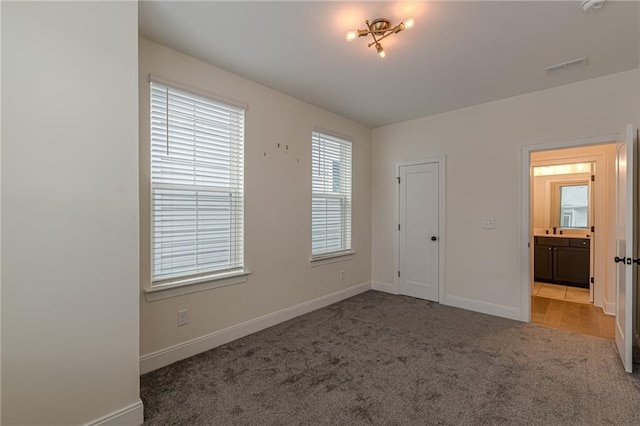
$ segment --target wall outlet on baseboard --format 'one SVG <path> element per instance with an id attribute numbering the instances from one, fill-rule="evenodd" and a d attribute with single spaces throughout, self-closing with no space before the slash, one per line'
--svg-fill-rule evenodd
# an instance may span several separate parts
<path id="1" fill-rule="evenodd" d="M 188 316 L 188 310 L 184 309 L 177 312 L 177 324 L 179 327 L 182 326 L 187 325 L 189 321 Z"/>

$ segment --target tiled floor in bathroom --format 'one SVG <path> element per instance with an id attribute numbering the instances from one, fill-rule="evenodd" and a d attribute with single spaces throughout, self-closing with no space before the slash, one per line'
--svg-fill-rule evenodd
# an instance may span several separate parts
<path id="1" fill-rule="evenodd" d="M 535 282 L 531 302 L 531 321 L 535 323 L 589 335 L 614 339 L 614 317 L 605 314 L 602 309 L 594 306 L 589 300 L 589 290 L 570 286 L 566 286 Z"/>
<path id="2" fill-rule="evenodd" d="M 589 289 L 570 286 L 546 283 L 534 282 L 534 287 L 533 294 L 537 296 L 561 300 L 566 300 L 581 303 L 590 303 Z"/>

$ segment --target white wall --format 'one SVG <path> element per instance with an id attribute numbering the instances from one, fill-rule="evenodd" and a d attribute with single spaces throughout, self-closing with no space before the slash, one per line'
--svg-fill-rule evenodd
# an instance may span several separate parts
<path id="1" fill-rule="evenodd" d="M 393 283 L 393 240 L 396 236 L 394 218 L 394 162 L 445 153 L 447 164 L 446 187 L 446 302 L 452 304 L 513 318 L 521 318 L 521 245 L 520 236 L 521 226 L 521 150 L 523 145 L 538 144 L 555 140 L 608 134 L 622 132 L 626 123 L 636 123 L 639 115 L 638 88 L 638 70 L 633 70 L 599 78 L 374 129 L 372 152 L 372 278 L 373 282 Z M 481 229 L 484 217 L 495 217 L 495 230 Z"/>
<path id="2" fill-rule="evenodd" d="M 2 244 L 0 243 L 0 426 L 2 422 L 2 355 L 2 338 L 1 340 L 2 332 L 2 299 L 1 295 L 2 291 Z M 0 242 L 2 241 L 2 200 L 2 155 L 1 157 L 2 149 L 2 133 L 0 130 Z M 0 45 L 0 81 L 2 81 L 2 56 L 1 54 L 2 48 Z M 0 34 L 2 34 L 2 2 L 0 2 Z M 2 114 L 1 107 L 2 103 L 0 100 L 0 129 L 2 129 Z M 2 89 L 0 84 L 0 97 Z"/>
<path id="3" fill-rule="evenodd" d="M 108 418 L 124 425 L 142 422 L 142 406 L 139 398 L 138 295 L 139 260 L 138 255 L 138 198 L 137 3 L 133 2 L 16 2 L 2 2 L 2 101 L 3 107 L 2 148 L 2 424 L 82 424 Z"/>
<path id="4" fill-rule="evenodd" d="M 2 296 L 1 298 L 2 290 L 2 244 L 0 244 L 0 426 L 2 422 L 2 385 L 1 387 L 2 379 L 2 338 L 1 340 L 2 332 Z M 0 243 L 2 240 L 2 213 L 2 168 L 1 166 L 2 162 L 2 133 L 0 130 Z M 2 48 L 0 44 L 0 81 L 2 81 L 2 56 L 1 54 Z M 0 2 L 0 34 L 2 34 L 2 2 Z M 0 100 L 0 129 L 2 129 L 2 109 L 1 107 L 2 103 Z M 0 84 L 0 97 L 2 89 Z"/>
<path id="5" fill-rule="evenodd" d="M 149 266 L 149 98 L 148 77 L 149 73 L 213 94 L 248 104 L 245 122 L 245 263 L 251 274 L 247 282 L 167 299 L 148 302 L 141 296 L 141 351 L 143 372 L 215 345 L 226 339 L 216 339 L 227 330 L 266 315 L 277 319 L 279 312 L 359 285 L 360 292 L 369 283 L 371 271 L 370 214 L 370 130 L 354 122 L 312 106 L 149 41 L 140 39 L 140 82 L 141 254 L 140 292 L 150 285 Z M 309 259 L 311 248 L 311 130 L 315 126 L 347 136 L 353 140 L 353 248 L 357 253 L 352 260 L 310 268 Z M 189 309 L 189 322 L 187 326 L 177 327 L 177 310 Z M 340 280 L 340 271 L 345 271 L 345 280 Z"/>

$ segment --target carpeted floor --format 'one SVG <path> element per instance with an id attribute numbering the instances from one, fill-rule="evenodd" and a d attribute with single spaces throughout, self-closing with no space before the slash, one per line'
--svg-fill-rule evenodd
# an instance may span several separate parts
<path id="1" fill-rule="evenodd" d="M 613 341 L 457 309 L 417 299 L 371 291 L 365 293 L 142 376 L 141 389 L 147 425 L 258 425 L 321 424 L 344 425 L 371 424 L 398 425 L 428 424 L 451 425 L 636 425 L 640 424 L 640 377 L 623 372 Z"/>

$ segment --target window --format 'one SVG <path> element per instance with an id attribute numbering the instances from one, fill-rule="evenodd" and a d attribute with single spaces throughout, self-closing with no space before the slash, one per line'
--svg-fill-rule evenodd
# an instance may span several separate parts
<path id="1" fill-rule="evenodd" d="M 244 108 L 230 105 L 158 83 L 151 82 L 151 232 L 152 286 L 177 281 L 243 269 L 243 164 Z"/>
<path id="2" fill-rule="evenodd" d="M 351 184 L 352 176 L 351 169 L 352 147 L 351 141 L 314 131 L 312 135 L 312 259 L 351 250 Z"/>
<path id="3" fill-rule="evenodd" d="M 588 190 L 588 185 L 561 185 L 559 188 L 560 211 L 559 209 L 560 219 L 560 226 L 564 228 L 588 228 L 588 207 L 589 203 Z"/>

